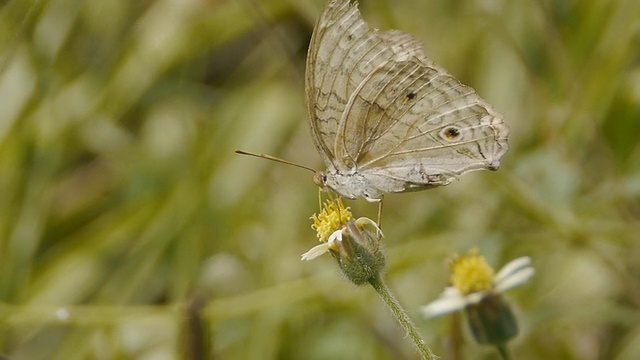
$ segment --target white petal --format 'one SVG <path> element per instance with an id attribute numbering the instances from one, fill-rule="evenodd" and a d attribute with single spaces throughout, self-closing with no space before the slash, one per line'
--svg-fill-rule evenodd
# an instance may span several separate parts
<path id="1" fill-rule="evenodd" d="M 508 277 L 515 272 L 525 267 L 530 266 L 531 262 L 530 257 L 523 257 L 517 258 L 511 261 L 501 268 L 494 278 L 494 283 L 498 283 L 502 281 L 506 277 Z"/>
<path id="2" fill-rule="evenodd" d="M 342 241 L 343 233 L 344 228 L 333 232 L 329 237 L 327 243 L 327 245 L 331 246 L 332 245 L 334 241 Z"/>
<path id="3" fill-rule="evenodd" d="M 380 235 L 382 237 L 384 237 L 382 231 L 376 222 L 366 217 L 359 217 L 355 222 L 358 227 L 361 227 L 365 225 L 370 225 L 374 227 Z"/>
<path id="4" fill-rule="evenodd" d="M 479 303 L 482 299 L 486 297 L 489 294 L 485 291 L 480 291 L 482 292 L 477 292 L 471 293 L 465 296 L 466 303 L 469 304 L 475 304 Z"/>
<path id="5" fill-rule="evenodd" d="M 302 255 L 301 260 L 306 261 L 312 260 L 321 255 L 329 251 L 329 243 L 324 243 L 310 249 L 310 250 Z"/>
<path id="6" fill-rule="evenodd" d="M 422 307 L 421 310 L 422 314 L 427 318 L 435 317 L 441 315 L 461 310 L 467 305 L 467 301 L 457 289 L 452 287 L 447 287 L 439 298 Z"/>
<path id="7" fill-rule="evenodd" d="M 494 286 L 494 292 L 500 293 L 505 291 L 514 287 L 522 284 L 529 280 L 535 273 L 535 269 L 532 267 L 525 267 L 527 268 L 520 269 L 516 272 L 512 273 L 508 276 L 503 278 L 500 282 L 497 282 Z"/>

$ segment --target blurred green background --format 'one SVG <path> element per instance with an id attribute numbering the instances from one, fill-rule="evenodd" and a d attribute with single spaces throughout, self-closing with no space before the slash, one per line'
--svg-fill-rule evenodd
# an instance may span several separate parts
<path id="1" fill-rule="evenodd" d="M 236 149 L 267 153 L 319 169 L 324 167 L 309 136 L 304 99 L 304 60 L 313 25 L 324 4 L 323 0 L 86 0 L 4 0 L 0 6 L 0 352 L 14 359 L 412 359 L 418 355 L 370 287 L 357 288 L 343 279 L 329 255 L 303 264 L 299 256 L 318 242 L 307 218 L 318 211 L 317 188 L 306 171 L 232 153 Z M 419 307 L 436 298 L 448 282 L 447 259 L 476 245 L 496 269 L 515 257 L 531 255 L 537 274 L 529 283 L 506 294 L 520 322 L 521 334 L 508 346 L 516 359 L 640 359 L 640 36 L 640 1 L 516 0 L 362 0 L 363 17 L 375 28 L 405 30 L 424 42 L 426 53 L 503 112 L 511 129 L 510 148 L 498 172 L 475 172 L 444 188 L 386 197 L 383 222 L 388 260 L 387 279 L 433 349 L 444 359 L 497 359 L 495 350 L 477 345 L 463 328 L 461 342 L 451 315 L 427 321 L 419 317 Z M 376 217 L 377 206 L 361 199 L 347 202 L 356 216 Z"/>

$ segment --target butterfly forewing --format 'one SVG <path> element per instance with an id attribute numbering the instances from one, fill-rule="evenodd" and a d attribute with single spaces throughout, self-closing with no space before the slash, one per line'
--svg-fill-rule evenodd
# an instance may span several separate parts
<path id="1" fill-rule="evenodd" d="M 336 135 L 350 96 L 365 79 L 381 64 L 387 62 L 393 57 L 393 53 L 362 19 L 357 7 L 350 5 L 348 1 L 330 1 L 316 25 L 309 49 L 306 72 L 306 91 L 310 125 L 316 145 L 328 166 L 334 166 L 339 169 L 343 168 L 341 159 L 336 161 Z"/>

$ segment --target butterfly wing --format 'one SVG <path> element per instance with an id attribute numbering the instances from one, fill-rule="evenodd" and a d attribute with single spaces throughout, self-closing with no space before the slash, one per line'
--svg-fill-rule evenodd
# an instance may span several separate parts
<path id="1" fill-rule="evenodd" d="M 384 42 L 363 20 L 356 6 L 351 4 L 349 0 L 331 0 L 327 4 L 314 29 L 308 52 L 306 67 L 306 91 L 309 123 L 316 147 L 329 169 L 345 171 L 356 164 L 346 165 L 344 159 L 336 159 L 337 155 L 342 157 L 341 145 L 336 143 L 338 129 L 350 97 L 372 72 L 381 65 L 393 59 L 394 53 Z"/>
<path id="2" fill-rule="evenodd" d="M 446 184 L 467 171 L 482 169 L 497 169 L 501 157 L 507 150 L 508 128 L 503 123 L 501 115 L 496 112 L 469 87 L 462 84 L 447 72 L 426 57 L 420 44 L 411 35 L 395 30 L 380 32 L 369 27 L 362 19 L 358 10 L 346 0 L 329 1 L 318 22 L 313 36 L 307 61 L 307 93 L 310 124 L 317 148 L 327 164 L 330 172 L 358 174 L 360 180 L 358 187 L 366 188 L 365 196 L 376 197 L 383 193 L 408 191 Z"/>
<path id="3" fill-rule="evenodd" d="M 470 87 L 462 84 L 442 68 L 436 65 L 424 55 L 421 44 L 410 35 L 396 30 L 378 33 L 396 55 L 395 61 L 388 62 L 372 73 L 351 96 L 337 135 L 338 141 L 344 145 L 340 149 L 357 164 L 358 172 L 362 174 L 382 192 L 400 192 L 447 184 L 465 172 L 483 169 L 497 170 L 499 161 L 508 149 L 508 128 L 499 114 Z M 355 131 L 361 133 L 359 138 L 349 136 Z M 379 85 L 384 78 L 384 86 Z"/>

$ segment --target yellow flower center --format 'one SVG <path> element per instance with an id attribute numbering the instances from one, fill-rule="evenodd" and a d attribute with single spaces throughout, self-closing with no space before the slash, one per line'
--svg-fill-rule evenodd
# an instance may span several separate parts
<path id="1" fill-rule="evenodd" d="M 467 255 L 458 257 L 450 262 L 450 267 L 452 272 L 450 280 L 452 285 L 458 289 L 464 295 L 481 291 L 488 291 L 492 289 L 495 272 L 487 263 L 485 259 L 479 253 L 477 249 L 471 249 Z"/>
<path id="2" fill-rule="evenodd" d="M 313 220 L 312 229 L 316 230 L 318 239 L 322 242 L 327 242 L 328 238 L 336 231 L 345 227 L 347 222 L 353 218 L 349 207 L 345 207 L 340 197 L 336 200 L 327 200 L 320 214 L 316 215 L 315 214 L 310 218 Z"/>

